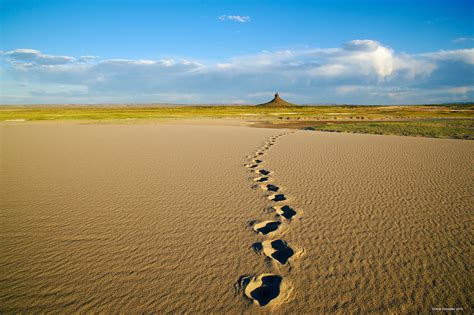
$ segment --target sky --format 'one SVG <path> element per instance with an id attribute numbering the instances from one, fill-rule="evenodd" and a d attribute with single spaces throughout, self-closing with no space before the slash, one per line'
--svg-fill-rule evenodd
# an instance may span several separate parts
<path id="1" fill-rule="evenodd" d="M 277 90 L 284 99 L 299 104 L 414 104 L 474 101 L 474 0 L 348 0 L 304 1 L 294 0 L 248 1 L 120 0 L 0 0 L 0 104 L 81 104 L 114 103 L 237 104 L 252 104 L 268 101 Z"/>

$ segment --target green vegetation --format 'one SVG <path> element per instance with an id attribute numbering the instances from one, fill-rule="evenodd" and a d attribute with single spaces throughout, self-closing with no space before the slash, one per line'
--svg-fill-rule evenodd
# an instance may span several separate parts
<path id="1" fill-rule="evenodd" d="M 372 120 L 434 118 L 474 118 L 474 105 L 460 105 L 444 106 L 440 105 L 422 106 L 300 106 L 279 108 L 247 106 L 133 106 L 103 105 L 103 106 L 0 106 L 0 121 L 21 119 L 28 120 L 101 120 L 128 119 L 156 119 L 179 118 L 217 118 L 221 117 L 278 119 L 295 120 Z"/>
<path id="2" fill-rule="evenodd" d="M 437 138 L 474 139 L 474 120 L 460 119 L 441 119 L 439 120 L 422 120 L 398 122 L 368 122 L 333 124 L 327 124 L 311 127 L 311 129 L 324 131 L 343 132 L 391 135 L 416 136 L 420 136 Z"/>
<path id="3" fill-rule="evenodd" d="M 124 121 L 133 120 L 148 121 L 168 119 L 230 118 L 242 119 L 256 122 L 260 127 L 283 128 L 309 128 L 317 130 L 365 133 L 457 138 L 462 139 L 473 139 L 474 105 L 470 104 L 462 105 L 453 105 L 381 106 L 287 106 L 283 107 L 261 106 L 188 106 L 116 105 L 82 106 L 0 106 L 0 121 L 44 121 L 65 120 L 84 121 Z"/>

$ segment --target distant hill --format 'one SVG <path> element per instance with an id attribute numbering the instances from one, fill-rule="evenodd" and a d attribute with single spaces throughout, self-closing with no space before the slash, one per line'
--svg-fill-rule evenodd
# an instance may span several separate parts
<path id="1" fill-rule="evenodd" d="M 285 107 L 293 107 L 298 106 L 300 105 L 293 104 L 286 101 L 281 98 L 280 97 L 278 93 L 276 93 L 274 99 L 269 102 L 261 104 L 256 105 L 256 106 L 273 107 L 280 107 L 278 108 Z"/>

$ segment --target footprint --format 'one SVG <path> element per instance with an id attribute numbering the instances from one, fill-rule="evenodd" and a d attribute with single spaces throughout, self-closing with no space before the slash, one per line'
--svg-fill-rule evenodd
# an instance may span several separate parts
<path id="1" fill-rule="evenodd" d="M 291 290 L 289 286 L 280 275 L 265 273 L 255 277 L 249 277 L 243 276 L 238 282 L 240 287 L 242 287 L 244 294 L 256 304 L 262 307 L 268 305 L 278 305 L 287 300 L 288 300 Z"/>
<path id="2" fill-rule="evenodd" d="M 268 199 L 275 202 L 283 201 L 287 199 L 284 194 L 273 194 L 269 196 L 268 195 Z"/>
<path id="3" fill-rule="evenodd" d="M 256 243 L 251 247 L 258 253 L 263 252 L 263 254 L 271 259 L 275 260 L 281 264 L 284 265 L 287 263 L 289 258 L 293 256 L 295 252 L 288 245 L 285 241 L 278 239 L 280 240 L 267 240 L 260 243 Z"/>
<path id="4" fill-rule="evenodd" d="M 255 304 L 263 307 L 267 305 L 273 307 L 289 300 L 292 289 L 288 282 L 284 280 L 282 276 L 269 273 L 264 273 L 257 276 L 241 276 L 234 286 Z M 291 257 L 300 255 L 300 250 L 298 250 L 295 256 L 295 252 L 284 240 L 279 239 L 275 240 L 266 240 L 260 243 L 256 243 L 252 246 L 256 252 L 262 253 L 270 259 L 282 265 L 286 265 Z M 286 134 L 284 133 L 268 138 L 259 149 L 257 149 L 253 155 L 247 158 L 251 159 L 251 163 L 244 165 L 261 176 L 252 179 L 257 182 L 266 182 L 270 180 L 268 176 L 271 172 L 264 169 L 256 169 L 259 164 L 265 162 L 258 157 L 266 153 L 275 143 L 277 139 Z M 249 222 L 254 231 L 262 235 L 269 235 L 278 230 L 280 234 L 284 233 L 287 227 L 282 221 L 267 220 L 261 222 L 255 221 Z M 286 200 L 285 194 L 277 193 L 281 188 L 271 184 L 259 184 L 260 188 L 273 193 L 266 198 L 272 201 L 277 202 Z M 290 206 L 274 206 L 273 208 L 278 214 L 289 221 L 296 213 Z"/>
<path id="5" fill-rule="evenodd" d="M 265 235 L 269 233 L 273 232 L 277 230 L 281 224 L 281 222 L 277 221 L 271 221 L 267 220 L 269 221 L 265 221 L 258 223 L 256 223 L 253 227 L 254 230 L 258 233 Z"/>
<path id="6" fill-rule="evenodd" d="M 263 169 L 259 170 L 255 170 L 255 172 L 260 174 L 263 175 L 269 175 L 271 172 L 267 170 Z"/>
<path id="7" fill-rule="evenodd" d="M 283 205 L 285 206 L 275 206 L 273 207 L 278 215 L 282 216 L 283 217 L 288 220 L 291 220 L 297 213 L 294 209 L 287 205 Z"/>
<path id="8" fill-rule="evenodd" d="M 279 187 L 271 184 L 264 184 L 259 186 L 261 187 L 261 188 L 268 191 L 277 192 L 279 189 Z"/>

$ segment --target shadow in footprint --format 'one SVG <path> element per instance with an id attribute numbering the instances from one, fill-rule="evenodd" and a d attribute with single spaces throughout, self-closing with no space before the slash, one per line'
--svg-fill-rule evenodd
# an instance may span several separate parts
<path id="1" fill-rule="evenodd" d="M 250 277 L 246 275 L 243 275 L 239 277 L 239 278 L 234 284 L 234 289 L 236 294 L 238 294 L 244 289 L 245 289 L 250 282 L 251 278 Z"/>
<path id="2" fill-rule="evenodd" d="M 263 170 L 259 170 L 257 171 L 259 174 L 266 175 L 270 174 L 270 171 L 262 169 Z"/>
<path id="3" fill-rule="evenodd" d="M 277 202 L 286 200 L 286 198 L 284 194 L 276 194 L 269 196 L 269 199 L 272 201 Z"/>
<path id="4" fill-rule="evenodd" d="M 267 221 L 255 225 L 254 227 L 255 231 L 264 235 L 265 235 L 271 232 L 276 231 L 281 224 L 281 222 L 275 221 Z"/>
<path id="5" fill-rule="evenodd" d="M 262 243 L 258 242 L 253 244 L 251 248 L 258 254 L 263 253 L 264 255 L 277 261 L 283 265 L 287 263 L 289 258 L 293 256 L 294 252 L 288 245 L 285 241 L 281 240 L 267 240 Z"/>
<path id="6" fill-rule="evenodd" d="M 271 243 L 272 248 L 276 251 L 270 255 L 276 260 L 282 264 L 286 264 L 288 260 L 294 253 L 294 252 L 287 244 L 287 243 L 282 240 L 276 240 Z"/>
<path id="7" fill-rule="evenodd" d="M 258 242 L 256 243 L 254 243 L 251 247 L 254 251 L 258 253 L 262 251 L 263 247 L 262 243 Z"/>
<path id="8" fill-rule="evenodd" d="M 276 192 L 279 190 L 279 187 L 271 184 L 267 184 L 269 185 L 266 185 L 266 189 L 269 191 Z"/>
<path id="9" fill-rule="evenodd" d="M 284 206 L 275 208 L 276 211 L 278 215 L 282 216 L 286 219 L 289 220 L 293 219 L 291 218 L 297 214 L 295 210 L 289 206 L 287 205 Z"/>
<path id="10" fill-rule="evenodd" d="M 269 178 L 267 177 L 261 177 L 254 179 L 255 181 L 260 182 L 264 182 L 269 180 Z"/>
<path id="11" fill-rule="evenodd" d="M 280 285 L 282 281 L 282 277 L 275 275 L 269 275 L 261 278 L 262 283 L 260 287 L 257 288 L 250 292 L 251 297 L 258 302 L 261 307 L 266 305 L 280 294 Z"/>
<path id="12" fill-rule="evenodd" d="M 258 164 L 264 162 L 261 160 L 257 159 L 252 162 Z"/>

